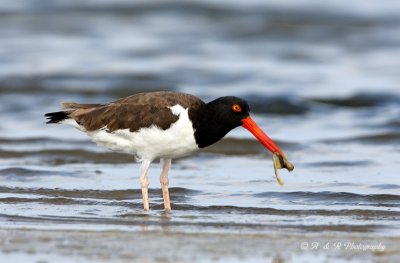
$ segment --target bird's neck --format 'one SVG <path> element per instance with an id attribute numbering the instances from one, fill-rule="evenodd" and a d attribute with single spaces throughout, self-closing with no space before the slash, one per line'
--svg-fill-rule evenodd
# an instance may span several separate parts
<path id="1" fill-rule="evenodd" d="M 221 116 L 216 105 L 211 102 L 202 106 L 201 110 L 193 111 L 191 118 L 193 123 L 193 127 L 195 131 L 194 135 L 197 144 L 199 148 L 203 148 L 213 144 L 220 140 L 231 130 L 237 126 L 231 127 L 223 122 L 223 116 Z"/>

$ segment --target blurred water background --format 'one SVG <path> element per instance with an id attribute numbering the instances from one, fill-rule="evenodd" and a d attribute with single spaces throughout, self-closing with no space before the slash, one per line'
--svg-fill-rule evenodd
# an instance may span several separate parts
<path id="1" fill-rule="evenodd" d="M 0 2 L 0 229 L 1 242 L 0 257 L 9 262 L 42 262 L 51 255 L 49 262 L 72 262 L 68 254 L 72 250 L 77 262 L 104 261 L 127 262 L 133 259 L 149 262 L 335 262 L 398 262 L 400 227 L 400 1 L 379 1 L 343 0 L 313 1 L 243 0 L 217 1 L 205 0 L 185 1 L 21 0 Z M 207 101 L 223 95 L 241 96 L 249 101 L 255 120 L 278 143 L 295 166 L 294 173 L 280 172 L 286 186 L 280 187 L 275 180 L 270 155 L 242 128 L 236 129 L 223 141 L 190 158 L 175 160 L 170 173 L 171 197 L 174 211 L 168 216 L 162 212 L 162 196 L 158 180 L 160 165 L 154 164 L 150 171 L 150 213 L 143 213 L 139 181 L 139 167 L 131 156 L 112 153 L 91 143 L 85 135 L 70 127 L 58 125 L 45 126 L 43 114 L 58 109 L 61 102 L 105 103 L 139 91 L 171 90 L 192 93 Z M 383 242 L 387 247 L 384 252 L 305 249 L 300 247 L 303 241 L 311 242 L 319 238 L 325 242 L 343 242 L 342 237 L 372 244 Z M 160 242 L 186 248 L 191 241 L 200 248 L 214 243 L 212 250 L 189 247 L 193 257 L 167 246 L 171 254 L 153 255 Z M 138 239 L 143 238 L 153 249 L 147 249 Z M 83 230 L 88 235 L 78 236 Z"/>

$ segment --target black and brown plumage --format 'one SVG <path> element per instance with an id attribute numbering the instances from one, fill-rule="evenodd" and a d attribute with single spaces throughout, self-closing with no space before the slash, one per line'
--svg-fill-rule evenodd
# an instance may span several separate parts
<path id="1" fill-rule="evenodd" d="M 250 131 L 267 149 L 284 159 L 284 154 L 276 145 L 255 123 L 249 115 L 250 110 L 248 104 L 245 100 L 232 96 L 222 97 L 207 103 L 192 95 L 178 92 L 150 92 L 137 94 L 106 104 L 90 104 L 64 103 L 61 111 L 44 114 L 48 119 L 48 123 L 58 123 L 71 125 L 88 134 L 94 142 L 111 150 L 135 155 L 141 163 L 141 175 L 140 179 L 144 205 L 144 210 L 149 210 L 148 195 L 148 181 L 147 172 L 151 162 L 157 159 L 163 159 L 163 166 L 160 181 L 163 192 L 165 210 L 171 209 L 168 187 L 168 172 L 172 159 L 189 155 L 197 150 L 208 146 L 220 140 L 230 131 L 238 126 L 242 126 Z"/>

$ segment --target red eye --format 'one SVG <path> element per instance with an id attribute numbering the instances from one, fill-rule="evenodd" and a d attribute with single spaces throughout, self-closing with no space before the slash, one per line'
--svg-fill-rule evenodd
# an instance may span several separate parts
<path id="1" fill-rule="evenodd" d="M 238 104 L 234 104 L 232 107 L 232 110 L 235 112 L 241 112 L 241 108 Z"/>

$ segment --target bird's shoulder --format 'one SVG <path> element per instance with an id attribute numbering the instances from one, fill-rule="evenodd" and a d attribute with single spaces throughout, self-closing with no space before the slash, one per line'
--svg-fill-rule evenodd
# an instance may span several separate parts
<path id="1" fill-rule="evenodd" d="M 176 105 L 180 105 L 184 108 L 196 108 L 200 107 L 205 104 L 202 100 L 195 96 L 190 94 L 178 92 L 164 91 L 160 91 L 156 92 L 152 92 L 140 93 L 129 96 L 118 100 L 109 105 L 120 105 L 124 104 L 135 105 L 142 105 L 140 106 L 150 105 L 151 107 L 160 108 L 171 107 Z"/>

